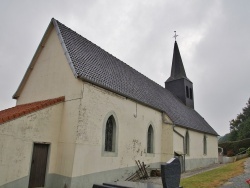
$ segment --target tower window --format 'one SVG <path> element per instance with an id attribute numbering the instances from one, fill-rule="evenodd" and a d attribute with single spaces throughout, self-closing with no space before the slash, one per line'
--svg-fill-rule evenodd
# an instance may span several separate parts
<path id="1" fill-rule="evenodd" d="M 193 92 L 191 87 L 190 90 L 190 99 L 193 99 Z"/>
<path id="2" fill-rule="evenodd" d="M 189 98 L 189 89 L 187 85 L 186 88 L 186 97 Z"/>

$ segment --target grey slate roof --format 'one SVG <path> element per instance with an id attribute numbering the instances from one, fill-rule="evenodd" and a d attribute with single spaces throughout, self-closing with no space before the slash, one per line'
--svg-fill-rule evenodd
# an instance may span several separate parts
<path id="1" fill-rule="evenodd" d="M 172 63 L 171 75 L 170 76 L 167 80 L 167 82 L 174 80 L 176 80 L 182 78 L 187 78 L 185 79 L 189 80 L 186 75 L 184 67 L 181 56 L 179 50 L 178 46 L 176 41 L 175 40 L 174 49 Z"/>
<path id="2" fill-rule="evenodd" d="M 65 50 L 65 53 L 76 77 L 112 91 L 119 94 L 166 113 L 176 125 L 177 125 L 202 132 L 214 135 L 218 135 L 212 127 L 193 109 L 186 106 L 169 91 L 151 80 L 134 69 L 125 63 L 121 61 L 85 38 L 78 34 L 55 19 L 51 19 L 56 29 L 59 33 L 59 37 Z"/>

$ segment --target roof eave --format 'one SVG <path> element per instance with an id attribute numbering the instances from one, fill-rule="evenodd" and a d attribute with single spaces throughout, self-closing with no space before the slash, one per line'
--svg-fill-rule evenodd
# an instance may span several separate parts
<path id="1" fill-rule="evenodd" d="M 130 96 L 126 95 L 123 93 L 117 91 L 111 88 L 110 88 L 98 83 L 91 80 L 83 77 L 79 77 L 79 79 L 86 82 L 94 85 L 107 90 L 111 92 L 115 93 L 119 95 L 134 101 L 145 106 L 152 108 L 162 113 L 168 114 L 168 113 L 161 109 L 156 107 L 143 102 L 136 99 Z M 186 126 L 177 124 L 175 124 L 175 122 L 172 118 L 168 116 L 173 123 L 175 125 L 183 128 L 188 129 L 202 133 L 208 134 L 216 136 L 219 136 L 217 132 L 215 130 L 215 133 L 208 132 L 199 130 L 198 129 L 190 128 Z"/>
<path id="2" fill-rule="evenodd" d="M 220 136 L 215 130 L 215 133 L 214 133 L 203 131 L 196 129 L 185 126 L 184 125 L 174 124 L 176 126 L 190 130 L 191 130 L 202 133 L 211 135 L 216 136 Z"/>
<path id="3" fill-rule="evenodd" d="M 184 77 L 174 78 L 170 76 L 165 82 L 165 83 L 174 81 L 183 79 L 188 81 L 192 83 L 193 82 L 186 77 Z"/>
<path id="4" fill-rule="evenodd" d="M 81 80 L 97 86 L 107 90 L 111 92 L 115 93 L 119 95 L 132 100 L 138 103 L 143 105 L 154 109 L 160 112 L 163 112 L 167 114 L 166 112 L 161 109 L 156 107 L 143 102 L 138 100 L 139 99 L 136 99 L 121 92 L 115 90 L 111 88 L 98 83 L 91 80 L 83 77 L 79 77 L 80 80 L 81 78 Z M 171 120 L 172 122 L 172 119 Z"/>

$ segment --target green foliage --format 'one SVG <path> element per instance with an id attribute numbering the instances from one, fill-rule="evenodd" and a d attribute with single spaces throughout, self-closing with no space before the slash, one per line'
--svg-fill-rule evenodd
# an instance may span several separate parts
<path id="1" fill-rule="evenodd" d="M 245 153 L 246 149 L 247 148 L 239 148 L 239 152 L 242 154 Z"/>
<path id="2" fill-rule="evenodd" d="M 234 141 L 241 140 L 246 138 L 250 138 L 250 97 L 246 105 L 247 106 L 242 109 L 242 113 L 238 114 L 236 118 L 230 121 L 230 134 L 229 139 L 230 141 Z"/>
<path id="3" fill-rule="evenodd" d="M 250 148 L 248 148 L 246 152 L 248 155 L 249 158 L 250 156 Z"/>
<path id="4" fill-rule="evenodd" d="M 229 137 L 229 141 L 234 141 L 238 140 L 238 131 L 234 130 L 233 129 L 230 133 Z"/>
<path id="5" fill-rule="evenodd" d="M 238 139 L 242 140 L 240 139 L 250 138 L 250 117 L 248 118 L 240 125 L 240 129 L 238 131 Z"/>
<path id="6" fill-rule="evenodd" d="M 227 152 L 231 150 L 233 151 L 233 153 L 237 154 L 241 151 L 238 149 L 243 148 L 249 148 L 250 146 L 250 138 L 246 139 L 243 140 L 239 141 L 238 141 L 219 143 L 218 145 L 223 148 L 223 154 L 226 155 L 227 155 Z"/>
<path id="7" fill-rule="evenodd" d="M 219 143 L 221 143 L 225 142 L 230 141 L 230 133 L 229 133 L 227 134 L 226 134 L 219 139 L 218 142 Z"/>

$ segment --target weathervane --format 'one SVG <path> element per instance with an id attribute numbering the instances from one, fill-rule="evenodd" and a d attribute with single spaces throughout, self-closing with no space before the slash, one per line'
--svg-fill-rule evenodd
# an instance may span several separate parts
<path id="1" fill-rule="evenodd" d="M 179 35 L 176 35 L 176 31 L 173 32 L 175 32 L 175 36 L 174 34 L 173 39 L 174 37 L 176 42 L 176 39 L 178 36 Z"/>

